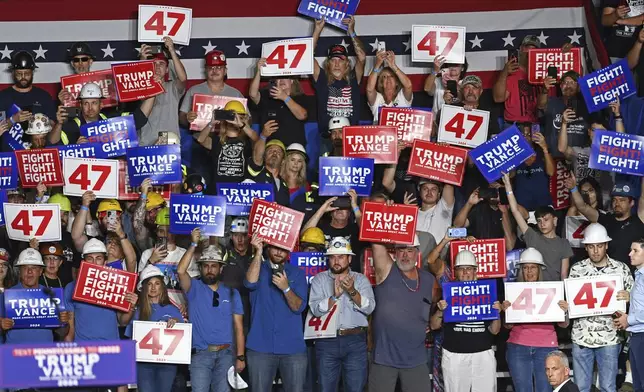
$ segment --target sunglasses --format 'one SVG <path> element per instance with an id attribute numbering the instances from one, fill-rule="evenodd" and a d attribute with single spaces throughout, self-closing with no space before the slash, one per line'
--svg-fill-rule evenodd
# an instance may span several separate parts
<path id="1" fill-rule="evenodd" d="M 214 291 L 213 292 L 213 296 L 212 307 L 218 307 L 219 305 L 219 293 Z"/>
<path id="2" fill-rule="evenodd" d="M 72 61 L 73 63 L 88 62 L 90 58 L 88 57 L 81 57 L 79 58 L 73 58 Z"/>

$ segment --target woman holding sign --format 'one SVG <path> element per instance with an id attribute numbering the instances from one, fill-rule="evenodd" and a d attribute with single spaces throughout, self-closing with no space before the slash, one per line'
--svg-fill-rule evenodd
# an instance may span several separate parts
<path id="1" fill-rule="evenodd" d="M 550 352 L 558 347 L 557 337 L 553 323 L 522 323 L 518 324 L 504 324 L 505 328 L 510 329 L 506 357 L 515 392 L 530 392 L 534 391 L 543 392 L 551 390 L 548 379 L 543 369 L 546 358 Z M 542 271 L 547 267 L 540 252 L 534 248 L 529 248 L 521 253 L 518 267 L 517 282 L 533 282 L 542 281 Z M 531 297 L 522 297 L 523 293 L 517 300 L 514 305 L 523 309 L 532 304 Z M 557 323 L 560 328 L 568 328 L 569 321 L 567 315 L 565 321 Z M 513 305 L 508 301 L 504 301 L 502 306 L 504 310 Z M 564 300 L 557 304 L 565 311 Z M 524 301 L 523 307 L 519 306 Z"/>
<path id="2" fill-rule="evenodd" d="M 139 287 L 141 294 L 139 298 L 138 307 L 134 316 L 134 320 L 141 321 L 167 321 L 167 328 L 171 328 L 183 319 L 178 308 L 171 303 L 164 280 L 164 275 L 158 267 L 149 264 L 141 273 Z M 140 392 L 171 392 L 178 365 L 171 364 L 138 362 L 137 367 L 137 387 Z M 132 324 L 130 324 L 126 332 L 126 336 L 132 336 Z"/>

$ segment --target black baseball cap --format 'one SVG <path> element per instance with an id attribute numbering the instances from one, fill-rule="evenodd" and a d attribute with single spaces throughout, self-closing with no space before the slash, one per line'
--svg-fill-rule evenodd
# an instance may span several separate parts
<path id="1" fill-rule="evenodd" d="M 346 58 L 348 57 L 348 53 L 347 48 L 342 45 L 338 44 L 336 45 L 332 45 L 328 50 L 328 58 Z"/>

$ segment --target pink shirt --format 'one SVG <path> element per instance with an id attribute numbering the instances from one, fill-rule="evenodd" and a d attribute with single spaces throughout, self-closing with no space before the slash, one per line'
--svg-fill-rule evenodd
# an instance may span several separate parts
<path id="1" fill-rule="evenodd" d="M 510 331 L 510 335 L 508 341 L 506 342 L 524 346 L 539 347 L 558 347 L 558 342 L 554 326 L 552 323 L 529 323 L 527 324 L 515 324 L 513 328 Z"/>

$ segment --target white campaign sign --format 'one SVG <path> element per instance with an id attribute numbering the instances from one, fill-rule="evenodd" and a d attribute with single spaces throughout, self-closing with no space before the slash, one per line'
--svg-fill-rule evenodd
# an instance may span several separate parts
<path id="1" fill-rule="evenodd" d="M 585 277 L 565 279 L 565 289 L 566 297 L 569 307 L 569 318 L 574 318 L 612 314 L 616 311 L 626 312 L 626 301 L 616 299 L 618 291 L 623 290 L 623 278 L 619 275 L 599 275 Z"/>
<path id="2" fill-rule="evenodd" d="M 163 42 L 163 37 L 168 36 L 172 39 L 175 44 L 185 45 L 189 45 L 191 35 L 192 9 L 186 8 L 168 6 L 146 5 L 139 5 L 138 24 L 138 42 Z"/>
<path id="3" fill-rule="evenodd" d="M 5 218 L 6 228 L 9 238 L 13 240 L 29 242 L 31 238 L 35 238 L 42 242 L 60 241 L 62 237 L 60 211 L 60 204 L 24 204 L 4 203 L 3 207 Z"/>
<path id="4" fill-rule="evenodd" d="M 338 318 L 337 303 L 333 305 L 330 311 L 320 318 L 314 316 L 309 309 L 305 322 L 304 339 L 333 338 L 337 336 L 337 320 Z"/>
<path id="5" fill-rule="evenodd" d="M 412 25 L 412 62 L 433 62 L 436 56 L 444 56 L 446 63 L 454 63 L 463 64 L 465 60 L 465 46 L 466 28 L 453 26 L 421 25 Z"/>
<path id="6" fill-rule="evenodd" d="M 262 67 L 261 72 L 262 76 L 304 75 L 313 74 L 313 38 L 300 38 L 298 39 L 290 39 L 270 42 L 262 44 L 262 57 L 266 59 L 266 66 Z"/>
<path id="7" fill-rule="evenodd" d="M 166 328 L 166 322 L 133 321 L 133 339 L 136 343 L 136 362 L 146 362 L 184 364 L 191 364 L 192 337 L 192 324 L 188 323 L 177 323 L 171 328 Z"/>
<path id="8" fill-rule="evenodd" d="M 118 194 L 118 160 L 110 159 L 76 158 L 72 157 L 63 157 L 63 175 L 65 182 L 63 189 L 64 195 L 77 196 L 81 196 L 87 191 L 92 191 L 99 198 L 117 198 Z"/>
<path id="9" fill-rule="evenodd" d="M 571 247 L 579 248 L 583 248 L 584 246 L 581 242 L 583 239 L 585 230 L 590 223 L 585 217 L 581 216 L 566 216 L 565 220 L 565 224 L 566 238 L 570 243 Z"/>
<path id="10" fill-rule="evenodd" d="M 463 147 L 474 148 L 487 141 L 489 120 L 489 112 L 481 110 L 465 110 L 464 108 L 450 105 L 444 105 L 440 117 L 440 122 L 438 134 L 438 142 L 443 142 Z"/>
<path id="11" fill-rule="evenodd" d="M 559 307 L 558 302 L 564 299 L 564 285 L 562 281 L 556 282 L 527 282 L 505 283 L 505 299 L 511 303 L 511 306 L 505 311 L 506 323 L 521 323 L 560 322 L 565 321 L 565 312 Z"/>

